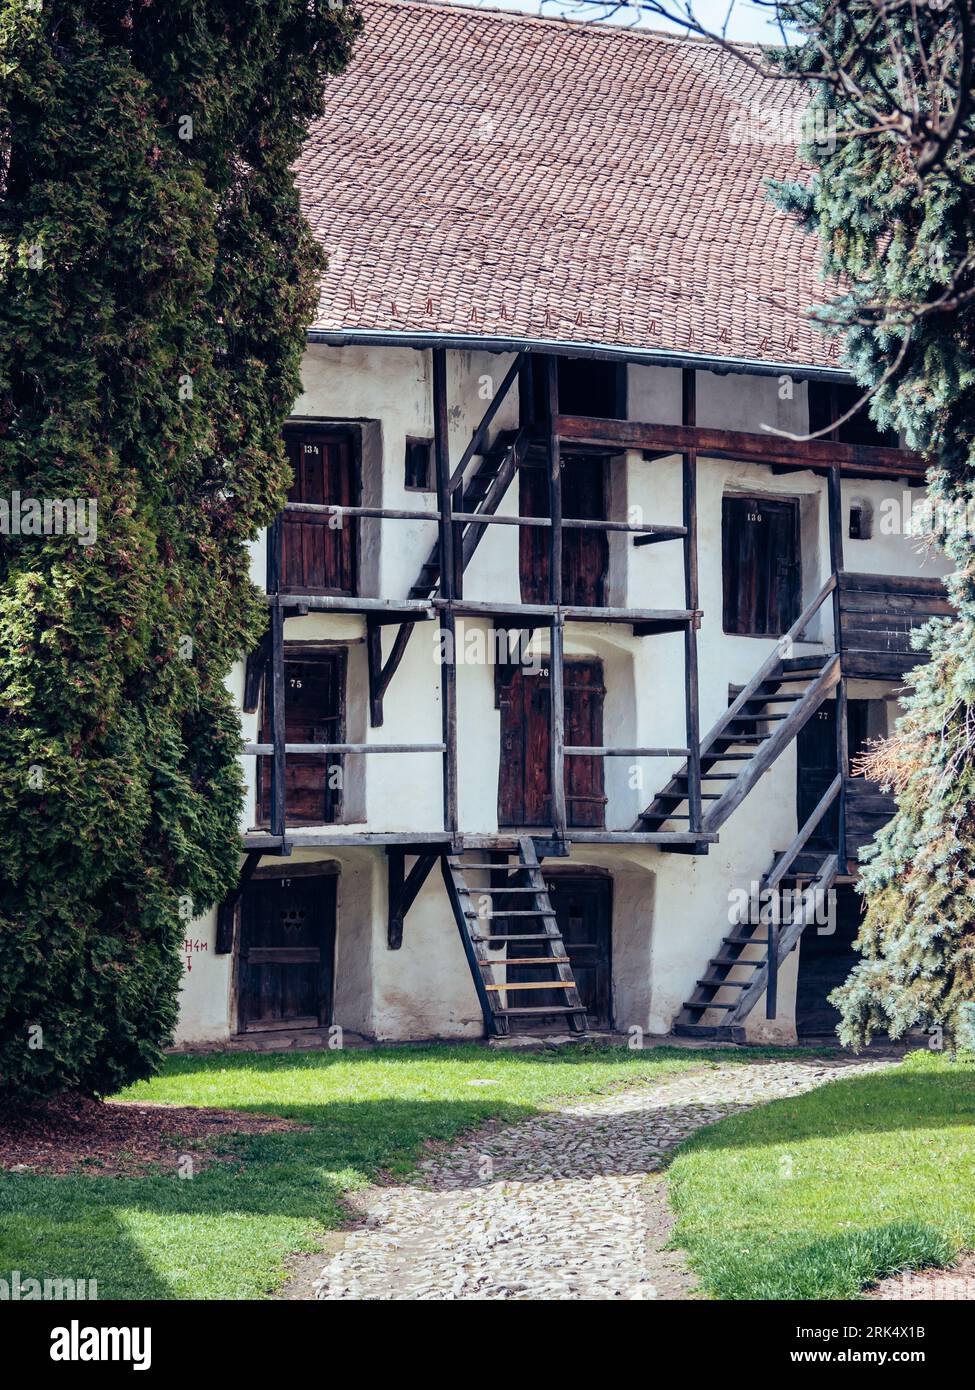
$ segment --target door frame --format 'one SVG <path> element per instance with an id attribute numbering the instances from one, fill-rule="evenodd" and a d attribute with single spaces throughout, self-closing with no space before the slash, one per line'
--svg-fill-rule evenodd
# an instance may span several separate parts
<path id="1" fill-rule="evenodd" d="M 341 865 L 335 859 L 295 863 L 290 866 L 274 864 L 257 867 L 247 884 L 277 879 L 335 878 L 334 925 L 332 935 L 331 983 L 331 996 L 328 1002 L 328 1020 L 319 1027 L 328 1027 L 333 1022 L 339 925 L 339 896 Z M 250 1031 L 257 1033 L 260 1029 L 249 1030 L 241 1026 L 245 1022 L 241 1005 L 241 959 L 245 928 L 244 896 L 247 892 L 246 886 L 241 897 L 239 925 L 235 933 L 230 982 L 230 999 L 229 1020 L 231 1036 L 244 1036 Z"/>
<path id="2" fill-rule="evenodd" d="M 602 882 L 607 885 L 607 954 L 608 988 L 608 1019 L 604 1027 L 611 1031 L 615 1025 L 614 959 L 614 881 L 612 871 L 601 866 L 564 864 L 554 865 L 547 869 L 543 862 L 542 873 L 544 879 L 555 881 L 559 879 L 583 879 Z"/>

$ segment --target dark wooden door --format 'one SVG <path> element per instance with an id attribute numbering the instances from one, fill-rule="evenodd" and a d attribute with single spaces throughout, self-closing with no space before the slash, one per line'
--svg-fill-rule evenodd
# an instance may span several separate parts
<path id="1" fill-rule="evenodd" d="M 241 903 L 241 943 L 239 965 L 239 1031 L 323 1027 L 331 1021 L 336 915 L 336 879 L 335 875 L 251 881 Z"/>
<path id="2" fill-rule="evenodd" d="M 357 526 L 354 518 L 286 512 L 284 518 L 281 583 L 284 591 L 296 593 L 350 595 L 355 592 L 355 574 Z M 349 435 L 313 427 L 288 426 L 285 433 L 286 450 L 295 475 L 288 501 L 330 505 L 352 506 L 357 504 L 357 484 L 354 472 L 352 441 Z"/>
<path id="3" fill-rule="evenodd" d="M 605 1028 L 612 1026 L 611 879 L 602 876 L 557 874 L 545 878 L 573 973 L 591 1026 Z M 509 1006 L 534 1005 L 557 1005 L 565 1002 L 562 991 L 533 990 L 509 994 Z M 526 982 L 539 979 L 539 968 L 531 966 L 508 966 L 506 977 L 509 983 Z M 545 947 L 519 941 L 517 955 L 523 958 L 545 955 Z"/>
<path id="4" fill-rule="evenodd" d="M 800 828 L 812 813 L 836 776 L 836 701 L 828 701 L 813 715 L 797 736 L 797 821 Z M 851 764 L 865 742 L 867 725 L 867 700 L 847 700 L 848 751 Z M 807 843 L 811 849 L 831 849 L 837 846 L 838 824 L 838 805 L 834 802 Z"/>
<path id="5" fill-rule="evenodd" d="M 841 884 L 836 887 L 835 932 L 821 934 L 814 923 L 804 930 L 800 943 L 796 1003 L 796 1025 L 799 1035 L 834 1036 L 840 1013 L 828 1001 L 829 994 L 844 982 L 860 958 L 852 946 L 861 924 L 863 901 L 852 886 Z"/>
<path id="6" fill-rule="evenodd" d="M 552 826 L 550 758 L 550 681 L 548 668 L 534 675 L 519 668 L 501 694 L 501 747 L 498 814 L 500 826 Z M 565 664 L 565 739 L 568 746 L 602 746 L 603 708 L 604 691 L 602 662 L 571 659 Z M 604 827 L 606 803 L 602 756 L 566 758 L 565 778 L 567 823 L 573 826 Z"/>
<path id="7" fill-rule="evenodd" d="M 285 723 L 287 743 L 340 743 L 344 741 L 344 724 L 346 652 L 344 648 L 285 658 Z M 286 761 L 286 819 L 288 824 L 320 825 L 336 822 L 341 816 L 343 765 L 342 755 L 289 754 Z M 260 758 L 260 824 L 268 824 L 270 815 L 271 759 Z M 260 741 L 269 742 L 271 736 L 268 706 L 264 701 Z"/>
<path id="8" fill-rule="evenodd" d="M 722 536 L 723 586 L 723 626 L 725 632 L 742 635 L 780 635 L 788 630 L 800 615 L 801 589 L 801 564 L 798 500 L 727 496 L 723 500 Z"/>
<path id="9" fill-rule="evenodd" d="M 608 563 L 608 535 L 602 531 L 569 528 L 563 531 L 562 578 L 562 602 L 580 606 L 604 606 Z M 601 458 L 584 457 L 562 459 L 562 511 L 565 518 L 606 520 L 606 461 Z M 521 527 L 520 532 L 520 580 L 522 601 L 528 603 L 548 603 L 550 598 L 549 578 L 550 572 L 549 553 L 550 533 L 547 528 Z M 548 470 L 533 466 L 520 469 L 520 512 L 522 516 L 549 517 Z"/>

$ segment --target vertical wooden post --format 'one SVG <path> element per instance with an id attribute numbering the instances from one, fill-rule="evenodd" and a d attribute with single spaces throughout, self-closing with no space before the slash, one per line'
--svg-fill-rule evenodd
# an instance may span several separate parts
<path id="1" fill-rule="evenodd" d="M 283 546 L 283 514 L 279 514 L 267 528 L 266 537 L 266 592 L 270 595 L 277 594 L 280 588 L 282 550 Z"/>
<path id="2" fill-rule="evenodd" d="M 560 613 L 552 618 L 550 645 L 550 766 L 552 798 L 552 820 L 556 839 L 564 839 L 566 830 L 565 758 L 564 645 L 564 620 Z"/>
<path id="3" fill-rule="evenodd" d="M 565 762 L 564 620 L 560 612 L 553 614 L 550 630 L 549 686 L 550 690 L 550 770 L 552 821 L 556 838 L 564 839 L 566 830 Z M 556 356 L 550 355 L 546 360 L 546 397 L 549 504 L 551 524 L 549 531 L 549 597 L 552 604 L 558 606 L 562 601 L 562 499 L 560 441 L 554 429 L 554 420 L 558 413 L 558 377 Z"/>
<path id="4" fill-rule="evenodd" d="M 702 829 L 701 765 L 699 715 L 699 683 L 697 641 L 697 618 L 684 628 L 686 739 L 688 750 L 688 804 L 689 828 L 692 832 Z M 685 604 L 686 609 L 697 610 L 699 601 L 697 538 L 697 450 L 688 450 L 682 456 L 682 498 L 683 522 L 686 532 L 683 544 Z M 696 370 L 684 368 L 682 372 L 682 424 L 692 427 L 696 425 Z"/>
<path id="5" fill-rule="evenodd" d="M 843 653 L 840 578 L 844 565 L 843 513 L 841 479 L 838 465 L 833 464 L 828 475 L 828 518 L 831 568 L 836 581 L 832 596 L 832 606 L 835 650 L 840 654 L 840 678 L 836 688 L 836 746 L 837 770 L 841 780 L 838 802 L 838 849 L 839 871 L 844 875 L 847 871 L 846 821 L 847 817 L 847 786 L 849 771 L 847 683 L 843 670 Z"/>
<path id="6" fill-rule="evenodd" d="M 770 909 L 770 914 L 767 932 L 767 959 L 766 1018 L 773 1021 L 777 1015 L 777 992 L 779 928 L 775 919 L 776 913 Z M 780 889 L 773 890 L 778 893 Z"/>
<path id="7" fill-rule="evenodd" d="M 439 523 L 440 571 L 440 595 L 449 605 L 440 610 L 442 721 L 444 746 L 443 770 L 444 829 L 453 835 L 458 829 L 456 660 L 456 633 L 454 613 L 450 605 L 455 596 L 455 566 L 449 455 L 446 351 L 434 348 L 432 355 L 434 445 Z"/>
<path id="8" fill-rule="evenodd" d="M 285 794 L 286 780 L 286 746 L 284 651 L 284 617 L 279 595 L 275 594 L 271 609 L 271 668 L 267 684 L 270 698 L 270 723 L 272 746 L 271 798 L 270 829 L 272 836 L 281 837 L 283 843 L 286 833 Z"/>

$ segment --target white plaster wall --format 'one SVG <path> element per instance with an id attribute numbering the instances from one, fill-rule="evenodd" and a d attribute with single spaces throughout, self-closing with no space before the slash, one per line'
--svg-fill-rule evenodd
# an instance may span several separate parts
<path id="1" fill-rule="evenodd" d="M 844 533 L 844 568 L 854 572 L 904 575 L 939 578 L 950 572 L 952 566 L 942 551 L 927 547 L 919 537 L 910 534 L 899 524 L 921 505 L 925 496 L 924 488 L 908 488 L 893 480 L 844 479 L 842 486 Z M 850 539 L 849 534 L 850 507 L 862 500 L 873 509 L 872 536 L 868 540 Z"/>

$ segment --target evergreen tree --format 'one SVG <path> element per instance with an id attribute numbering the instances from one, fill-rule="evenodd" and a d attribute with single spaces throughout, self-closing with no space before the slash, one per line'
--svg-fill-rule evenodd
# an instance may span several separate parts
<path id="1" fill-rule="evenodd" d="M 867 759 L 868 771 L 896 790 L 898 813 L 865 853 L 861 884 L 868 906 L 857 945 L 863 958 L 832 998 L 841 1012 L 840 1037 L 858 1048 L 878 1029 L 897 1037 L 912 1027 L 941 1028 L 951 1044 L 971 1045 L 975 978 L 975 532 L 975 304 L 973 300 L 975 155 L 969 92 L 958 88 L 964 69 L 957 4 L 876 7 L 869 3 L 839 6 L 815 0 L 783 8 L 807 30 L 808 42 L 777 60 L 814 80 L 812 130 L 828 138 L 804 147 L 815 173 L 807 185 L 778 186 L 774 196 L 820 237 L 826 272 L 845 276 L 845 288 L 825 318 L 844 329 L 846 361 L 860 384 L 877 388 L 869 408 L 878 425 L 904 430 L 908 446 L 929 455 L 929 538 L 942 547 L 956 568 L 947 585 L 959 617 L 930 622 L 917 643 L 931 658 L 912 673 L 895 735 Z M 948 75 L 937 100 L 961 113 L 950 144 L 906 138 L 897 110 L 912 80 L 923 106 L 939 68 Z M 815 78 L 840 72 L 850 80 L 844 85 Z"/>
<path id="2" fill-rule="evenodd" d="M 299 368 L 322 261 L 300 209 L 291 169 L 312 118 L 321 112 L 327 75 L 345 66 L 360 21 L 351 8 L 314 0 L 0 0 L 0 505 L 22 532 L 0 537 L 0 1090 L 9 1102 L 77 1088 L 98 1096 L 153 1071 L 174 1027 L 187 920 L 221 898 L 237 878 L 241 794 L 239 721 L 225 681 L 232 664 L 259 637 L 266 615 L 248 576 L 247 544 L 283 503 L 289 478 L 279 431 L 299 388 Z M 44 505 L 56 499 L 81 499 L 85 534 L 35 534 Z"/>

